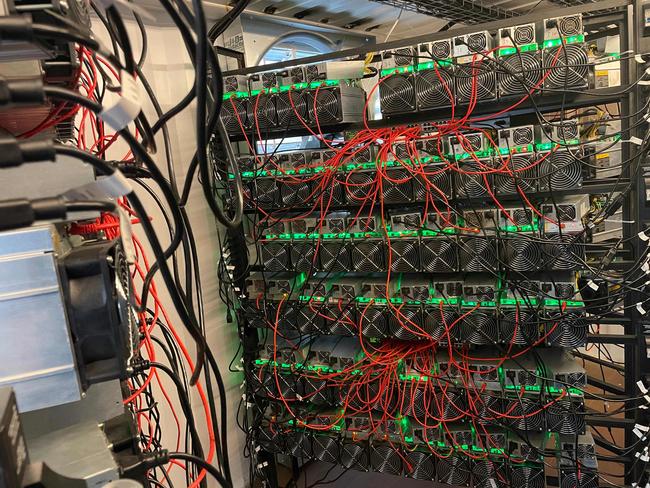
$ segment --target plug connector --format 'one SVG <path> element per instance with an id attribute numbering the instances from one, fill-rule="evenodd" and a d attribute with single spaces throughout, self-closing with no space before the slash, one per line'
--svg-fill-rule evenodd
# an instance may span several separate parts
<path id="1" fill-rule="evenodd" d="M 13 137 L 5 135 L 0 137 L 0 168 L 16 167 L 25 163 L 47 161 L 54 161 L 56 158 L 56 153 L 53 141 L 50 139 L 33 140 L 31 139 L 20 141 Z"/>

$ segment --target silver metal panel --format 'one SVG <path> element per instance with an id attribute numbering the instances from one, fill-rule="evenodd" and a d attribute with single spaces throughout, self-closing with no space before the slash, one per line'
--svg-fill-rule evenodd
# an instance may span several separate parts
<path id="1" fill-rule="evenodd" d="M 23 412 L 79 400 L 81 393 L 57 271 L 52 230 L 47 228 L 0 234 L 0 250 L 7 253 L 0 256 L 0 359 L 0 386 L 9 385 L 15 389 L 19 410 Z M 49 244 L 45 240 L 46 236 L 50 237 Z M 21 241 L 24 252 L 20 253 Z"/>
<path id="2" fill-rule="evenodd" d="M 85 480 L 87 487 L 99 487 L 119 478 L 118 469 L 109 449 L 109 443 L 96 422 L 85 422 L 60 430 L 54 431 L 44 436 L 30 441 L 28 446 L 31 462 L 45 462 L 54 472 L 73 479 Z"/>

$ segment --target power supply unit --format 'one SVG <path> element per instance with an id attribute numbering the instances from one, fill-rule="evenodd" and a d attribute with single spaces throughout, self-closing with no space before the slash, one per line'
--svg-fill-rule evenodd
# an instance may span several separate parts
<path id="1" fill-rule="evenodd" d="M 348 219 L 348 232 L 355 234 L 374 233 L 380 231 L 382 227 L 380 215 L 359 215 Z"/>
<path id="2" fill-rule="evenodd" d="M 417 49 L 413 46 L 409 47 L 398 48 L 388 51 L 384 51 L 381 53 L 382 63 L 382 70 L 400 67 L 413 66 L 418 56 Z"/>
<path id="3" fill-rule="evenodd" d="M 427 278 L 403 278 L 400 282 L 397 292 L 397 296 L 408 302 L 409 301 L 425 302 L 430 298 L 432 293 L 430 280 Z"/>
<path id="4" fill-rule="evenodd" d="M 515 152 L 518 153 L 524 152 L 525 153 L 534 151 L 535 137 L 535 126 L 531 125 L 526 125 L 524 126 L 518 126 L 501 129 L 498 132 L 498 138 L 497 140 L 499 149 L 502 154 L 507 154 Z"/>
<path id="5" fill-rule="evenodd" d="M 493 187 L 493 178 L 492 174 L 494 163 L 492 157 L 486 158 L 478 158 L 478 161 L 473 158 L 469 158 L 458 161 L 458 171 L 454 173 L 454 186 L 456 194 L 459 198 L 484 198 L 488 196 Z"/>
<path id="6" fill-rule="evenodd" d="M 420 55 L 420 62 L 432 60 L 441 61 L 449 60 L 453 55 L 452 39 L 447 39 L 445 40 L 441 40 L 420 44 L 418 48 Z"/>
<path id="7" fill-rule="evenodd" d="M 507 27 L 499 29 L 497 36 L 498 44 L 500 50 L 510 47 L 521 49 L 525 46 L 537 43 L 537 31 L 535 23 L 527 23 L 529 24 L 524 24 Z"/>
<path id="8" fill-rule="evenodd" d="M 459 251 L 460 269 L 469 272 L 484 272 L 496 270 L 498 263 L 498 247 L 495 239 L 488 236 L 479 236 L 475 237 L 463 237 L 459 239 Z"/>
<path id="9" fill-rule="evenodd" d="M 540 209 L 542 214 L 547 218 L 544 221 L 544 233 L 548 235 L 561 233 L 564 234 L 579 234 L 584 232 L 585 227 L 582 219 L 586 216 L 590 209 L 589 195 L 578 195 L 578 196 L 558 198 L 552 203 L 548 203 L 542 204 Z"/>
<path id="10" fill-rule="evenodd" d="M 487 55 L 492 50 L 494 42 L 492 35 L 487 31 L 480 31 L 475 33 L 454 37 L 453 40 L 453 58 L 461 58 L 460 62 L 471 62 L 474 55 L 477 54 L 476 58 L 480 60 L 482 55 Z"/>
<path id="11" fill-rule="evenodd" d="M 400 210 L 390 211 L 390 230 L 394 232 L 415 231 L 424 227 L 422 212 L 418 209 L 412 210 Z"/>
<path id="12" fill-rule="evenodd" d="M 292 218 L 290 222 L 291 229 L 291 233 L 296 234 L 303 234 L 307 235 L 318 232 L 320 225 L 320 218 L 316 217 L 305 217 L 303 218 Z"/>
<path id="13" fill-rule="evenodd" d="M 320 232 L 323 234 L 340 234 L 348 231 L 348 220 L 350 217 L 350 213 L 343 211 L 329 213 L 322 219 L 321 223 Z"/>
<path id="14" fill-rule="evenodd" d="M 546 191 L 569 190 L 582 187 L 583 179 L 582 164 L 581 162 L 582 154 L 580 149 L 572 149 L 566 148 L 548 152 L 548 151 L 537 153 L 539 173 L 539 187 L 540 191 Z"/>
<path id="15" fill-rule="evenodd" d="M 457 240 L 455 236 L 428 237 L 422 237 L 420 241 L 420 261 L 422 270 L 431 273 L 445 273 L 454 272 L 459 270 L 459 248 Z"/>
<path id="16" fill-rule="evenodd" d="M 546 144 L 550 143 L 554 145 L 566 146 L 578 143 L 581 137 L 580 131 L 581 127 L 579 123 L 578 119 L 566 119 L 562 120 L 546 123 L 539 126 L 539 139 L 542 144 Z"/>
<path id="17" fill-rule="evenodd" d="M 561 273 L 555 272 L 553 273 L 544 274 L 540 276 L 540 294 L 544 299 L 567 300 L 575 300 L 578 292 L 575 276 L 572 272 L 567 272 Z"/>
<path id="18" fill-rule="evenodd" d="M 257 226 L 256 232 L 260 233 L 267 238 L 275 238 L 281 235 L 289 234 L 290 230 L 290 222 L 283 220 L 278 220 L 266 219 L 268 220 L 263 220 L 257 223 L 256 228 Z"/>
<path id="19" fill-rule="evenodd" d="M 304 66 L 306 78 L 306 82 L 311 83 L 320 81 L 353 80 L 361 79 L 364 74 L 365 65 L 363 61 L 357 60 L 347 60 L 345 61 L 328 61 Z"/>
<path id="20" fill-rule="evenodd" d="M 239 92 L 249 92 L 249 81 L 247 77 L 243 75 L 231 75 L 223 78 L 224 93 Z"/>
<path id="21" fill-rule="evenodd" d="M 396 72 L 384 78 L 379 86 L 380 104 L 382 115 L 386 117 L 397 114 L 415 112 L 417 105 L 414 74 L 410 72 Z"/>
<path id="22" fill-rule="evenodd" d="M 501 215 L 497 213 L 497 209 L 490 208 L 484 209 L 476 209 L 474 208 L 470 210 L 463 210 L 461 216 L 462 219 L 461 226 L 472 229 L 476 232 L 485 235 L 494 235 L 501 221 Z"/>
<path id="23" fill-rule="evenodd" d="M 363 119 L 365 104 L 365 92 L 360 88 L 346 84 L 345 82 L 341 82 L 334 86 L 323 86 L 314 90 L 310 90 L 306 91 L 307 108 L 310 121 L 318 126 L 324 127 L 332 125 L 359 122 Z"/>
<path id="24" fill-rule="evenodd" d="M 455 98 L 454 72 L 453 65 L 449 62 L 432 61 L 414 73 L 414 78 L 416 105 L 417 109 L 421 111 L 451 106 L 454 102 Z"/>
<path id="25" fill-rule="evenodd" d="M 544 39 L 545 41 L 583 35 L 584 33 L 583 23 L 581 13 L 573 15 L 544 19 Z"/>
<path id="26" fill-rule="evenodd" d="M 479 153 L 486 152 L 490 147 L 490 143 L 485 133 L 483 132 L 469 132 L 465 133 L 459 133 L 448 138 L 448 145 L 450 150 L 455 156 L 458 159 L 462 157 L 466 158 L 471 153 Z"/>
<path id="27" fill-rule="evenodd" d="M 537 192 L 538 190 L 539 177 L 536 163 L 537 159 L 534 153 L 516 153 L 495 157 L 495 166 L 505 168 L 494 176 L 494 184 L 496 195 L 516 195 L 522 192 L 526 195 Z"/>
<path id="28" fill-rule="evenodd" d="M 281 86 L 294 85 L 308 82 L 307 81 L 307 78 L 305 66 L 295 66 L 279 72 L 277 76 L 279 85 Z"/>
<path id="29" fill-rule="evenodd" d="M 269 91 L 270 89 L 278 87 L 278 73 L 274 72 L 265 72 L 261 73 L 257 73 L 250 75 L 248 80 L 251 92 L 255 92 L 263 90 Z"/>

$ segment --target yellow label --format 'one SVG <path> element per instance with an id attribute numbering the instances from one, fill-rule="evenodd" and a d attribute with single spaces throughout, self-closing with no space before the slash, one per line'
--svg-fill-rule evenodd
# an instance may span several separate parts
<path id="1" fill-rule="evenodd" d="M 596 155 L 596 159 L 604 159 L 609 158 L 609 153 L 600 153 Z"/>

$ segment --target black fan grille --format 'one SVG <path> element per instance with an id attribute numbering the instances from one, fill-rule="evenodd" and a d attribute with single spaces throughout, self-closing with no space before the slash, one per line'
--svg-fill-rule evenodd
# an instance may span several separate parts
<path id="1" fill-rule="evenodd" d="M 350 203 L 358 203 L 362 202 L 367 198 L 375 193 L 377 188 L 376 175 L 370 172 L 354 172 L 349 174 L 345 182 L 345 186 L 349 196 Z"/>
<path id="2" fill-rule="evenodd" d="M 296 311 L 297 326 L 301 333 L 306 334 L 312 333 L 323 334 L 329 333 L 328 324 L 325 324 L 325 318 L 323 317 L 320 308 L 323 306 L 319 304 L 313 304 L 311 306 L 307 304 Z"/>
<path id="3" fill-rule="evenodd" d="M 458 266 L 458 245 L 450 238 L 436 238 L 432 239 L 422 239 L 420 248 L 421 256 L 421 263 L 424 271 L 435 273 L 453 272 L 457 270 Z"/>
<path id="4" fill-rule="evenodd" d="M 306 181 L 285 180 L 279 183 L 281 200 L 284 205 L 290 207 L 299 206 L 303 206 L 310 200 L 310 196 L 312 193 L 310 182 Z"/>
<path id="5" fill-rule="evenodd" d="M 469 51 L 473 53 L 479 53 L 485 51 L 487 48 L 488 43 L 487 41 L 487 37 L 485 33 L 476 33 L 470 35 L 466 37 L 465 41 Z"/>
<path id="6" fill-rule="evenodd" d="M 451 457 L 437 459 L 436 469 L 437 473 L 438 481 L 445 484 L 456 485 L 462 485 L 468 483 L 470 476 L 469 462 L 461 457 L 452 455 Z"/>
<path id="7" fill-rule="evenodd" d="M 289 73 L 291 80 L 291 84 L 301 83 L 305 82 L 306 78 L 305 75 L 305 71 L 303 67 L 294 67 L 290 69 Z"/>
<path id="8" fill-rule="evenodd" d="M 369 471 L 370 461 L 366 444 L 356 443 L 345 443 L 342 448 L 341 455 L 341 463 L 344 468 L 349 469 L 353 469 L 361 471 Z"/>
<path id="9" fill-rule="evenodd" d="M 568 190 L 580 187 L 582 184 L 582 172 L 580 160 L 575 157 L 569 150 L 560 150 L 552 153 L 543 159 L 539 165 L 540 171 L 540 190 Z"/>
<path id="10" fill-rule="evenodd" d="M 355 242 L 352 249 L 352 260 L 356 271 L 365 272 L 377 272 L 385 270 L 384 248 L 383 241 L 378 241 L 365 240 Z"/>
<path id="11" fill-rule="evenodd" d="M 494 270 L 498 261 L 496 247 L 494 243 L 491 239 L 480 237 L 471 237 L 469 238 L 462 238 L 460 246 L 460 268 L 465 271 L 472 272 L 477 272 Z"/>
<path id="12" fill-rule="evenodd" d="M 357 318 L 356 309 L 348 304 L 342 304 L 340 308 L 335 306 L 331 307 L 322 313 L 332 320 L 327 320 L 330 325 L 330 332 L 334 335 L 342 335 L 353 336 L 358 334 Z"/>
<path id="13" fill-rule="evenodd" d="M 342 182 L 334 177 L 325 188 L 322 193 L 322 197 L 319 197 L 318 192 L 315 196 L 318 200 L 323 202 L 323 204 L 327 209 L 331 206 L 344 205 L 346 201 L 345 191 Z"/>
<path id="14" fill-rule="evenodd" d="M 276 119 L 277 111 L 275 103 L 275 97 L 270 97 L 266 95 L 259 95 L 250 99 L 247 106 L 247 117 L 252 127 L 259 127 L 260 129 L 272 127 L 276 125 Z"/>
<path id="15" fill-rule="evenodd" d="M 521 466 L 513 466 L 510 473 L 511 479 L 511 486 L 514 488 L 545 488 L 546 484 L 544 471 L 543 467 Z"/>
<path id="16" fill-rule="evenodd" d="M 274 242 L 261 245 L 261 249 L 262 261 L 267 271 L 281 271 L 288 270 L 290 266 L 289 261 L 289 256 L 290 254 L 286 243 L 279 243 Z"/>
<path id="17" fill-rule="evenodd" d="M 381 108 L 382 113 L 387 114 L 410 112 L 414 110 L 416 105 L 415 86 L 411 75 L 394 74 L 382 81 L 379 88 L 380 92 Z"/>
<path id="18" fill-rule="evenodd" d="M 321 242 L 319 251 L 320 269 L 323 271 L 337 272 L 346 271 L 350 271 L 352 268 L 349 249 L 347 243 L 341 242 Z"/>
<path id="19" fill-rule="evenodd" d="M 340 122 L 342 117 L 341 110 L 340 93 L 338 88 L 318 89 L 318 92 L 314 91 L 308 98 L 308 112 L 311 119 L 318 122 L 321 126 L 334 124 Z M 314 98 L 315 96 L 316 113 L 316 117 L 314 114 Z"/>
<path id="20" fill-rule="evenodd" d="M 327 384 L 326 380 L 318 380 L 314 378 L 304 377 L 303 389 L 304 389 L 302 396 L 304 398 L 313 404 L 321 405 L 330 404 L 332 400 Z"/>
<path id="21" fill-rule="evenodd" d="M 337 463 L 340 455 L 340 446 L 336 439 L 332 437 L 319 435 L 314 435 L 313 440 L 313 451 L 314 457 L 320 461 L 331 463 Z"/>
<path id="22" fill-rule="evenodd" d="M 458 328 L 461 332 L 460 337 L 462 341 L 477 345 L 482 345 L 491 344 L 498 339 L 498 330 L 497 321 L 494 313 L 475 311 L 465 317 Z"/>
<path id="23" fill-rule="evenodd" d="M 481 460 L 475 462 L 472 467 L 473 487 L 476 488 L 499 488 L 509 486 L 507 482 L 507 475 L 505 466 L 501 463 L 497 463 L 490 460 Z"/>
<path id="24" fill-rule="evenodd" d="M 447 344 L 448 342 L 447 329 L 451 327 L 450 334 L 453 340 L 453 330 L 459 326 L 458 324 L 452 325 L 458 320 L 458 315 L 455 311 L 447 309 L 440 310 L 439 308 L 427 308 L 424 313 L 424 330 L 430 335 L 433 340 L 438 341 L 442 344 Z"/>
<path id="25" fill-rule="evenodd" d="M 558 89 L 582 87 L 587 84 L 589 59 L 585 47 L 578 44 L 564 45 L 544 52 L 544 71 L 550 71 L 544 82 L 544 88 L 551 89 Z"/>
<path id="26" fill-rule="evenodd" d="M 415 201 L 422 202 L 426 201 L 430 199 L 437 200 L 442 200 L 452 198 L 452 176 L 449 171 L 445 171 L 442 167 L 436 166 L 427 166 L 423 168 L 423 174 L 419 173 L 414 180 L 414 197 Z"/>
<path id="27" fill-rule="evenodd" d="M 560 485 L 561 488 L 599 488 L 598 474 L 593 471 L 582 469 L 579 474 L 576 472 L 568 472 L 564 470 L 561 471 L 560 476 L 561 480 Z"/>
<path id="28" fill-rule="evenodd" d="M 580 15 L 575 15 L 573 16 L 567 16 L 557 19 L 557 29 L 559 34 L 564 37 L 567 36 L 572 36 L 582 34 L 582 21 Z"/>
<path id="29" fill-rule="evenodd" d="M 399 454 L 392 446 L 385 444 L 371 447 L 371 463 L 373 470 L 382 473 L 386 473 L 396 475 L 401 474 L 402 470 L 402 462 Z"/>
<path id="30" fill-rule="evenodd" d="M 501 59 L 499 70 L 499 89 L 502 96 L 532 92 L 541 89 L 542 67 L 541 54 L 537 52 L 521 52 Z"/>
<path id="31" fill-rule="evenodd" d="M 308 272 L 312 270 L 318 269 L 318 262 L 315 258 L 316 250 L 316 245 L 312 242 L 294 242 L 291 248 L 291 261 L 295 270 L 298 271 Z"/>
<path id="32" fill-rule="evenodd" d="M 223 101 L 220 117 L 223 122 L 225 127 L 228 132 L 240 132 L 242 126 L 247 129 L 248 123 L 248 111 L 247 104 L 241 100 L 233 99 Z"/>
<path id="33" fill-rule="evenodd" d="M 254 198 L 257 204 L 261 206 L 274 206 L 279 199 L 279 190 L 276 182 L 272 179 L 258 179 L 255 183 L 255 191 Z"/>
<path id="34" fill-rule="evenodd" d="M 387 326 L 387 320 L 383 310 L 375 307 L 369 307 L 366 309 L 360 310 L 361 318 L 361 327 L 363 336 L 370 338 L 382 338 L 386 336 Z"/>
<path id="35" fill-rule="evenodd" d="M 570 400 L 557 400 L 550 405 L 547 410 L 547 429 L 552 432 L 569 435 L 582 434 L 585 430 L 585 418 L 580 407 Z"/>
<path id="36" fill-rule="evenodd" d="M 434 481 L 435 479 L 435 458 L 431 453 L 417 451 L 407 453 L 407 460 L 411 470 L 406 469 L 406 474 L 409 478 L 421 480 Z"/>
<path id="37" fill-rule="evenodd" d="M 418 242 L 415 240 L 395 239 L 390 241 L 392 261 L 390 265 L 393 272 L 415 272 L 419 270 L 420 266 Z"/>
<path id="38" fill-rule="evenodd" d="M 455 186 L 458 196 L 468 198 L 480 198 L 488 195 L 488 189 L 485 184 L 490 185 L 491 176 L 487 173 L 492 165 L 490 161 L 481 161 L 481 165 L 474 161 L 469 162 L 464 162 L 459 165 L 460 172 L 454 172 Z"/>
<path id="39" fill-rule="evenodd" d="M 264 427 L 258 430 L 258 436 L 257 441 L 262 448 L 268 452 L 275 453 L 284 452 L 286 449 L 285 437 L 279 430 L 280 428 L 276 426 L 274 431 L 269 427 Z"/>
<path id="40" fill-rule="evenodd" d="M 301 119 L 305 122 L 309 122 L 308 115 L 307 103 L 304 96 L 301 92 L 291 91 L 293 92 L 284 92 L 276 96 L 277 118 L 279 128 L 280 127 L 295 126 L 301 126 Z"/>
<path id="41" fill-rule="evenodd" d="M 549 262 L 549 269 L 556 270 L 572 270 L 582 267 L 581 261 L 584 261 L 584 246 L 581 241 L 570 235 L 551 234 L 546 236 L 547 241 L 546 248 L 547 259 Z"/>
<path id="42" fill-rule="evenodd" d="M 382 180 L 383 198 L 384 202 L 389 203 L 400 203 L 412 201 L 413 189 L 413 175 L 407 170 L 401 169 L 387 171 L 387 176 Z"/>
<path id="43" fill-rule="evenodd" d="M 534 25 L 522 25 L 516 26 L 512 29 L 512 37 L 515 45 L 520 46 L 531 43 L 535 42 L 535 29 Z"/>
<path id="44" fill-rule="evenodd" d="M 549 344 L 557 347 L 570 348 L 582 347 L 586 342 L 588 330 L 588 325 L 585 319 L 577 314 L 573 313 L 554 313 L 550 315 L 547 324 L 549 334 L 547 340 Z"/>
<path id="45" fill-rule="evenodd" d="M 417 105 L 420 110 L 425 109 L 442 107 L 451 105 L 454 91 L 453 76 L 449 69 L 440 67 L 435 69 L 420 71 L 415 75 L 415 87 L 417 98 Z"/>
<path id="46" fill-rule="evenodd" d="M 517 127 L 512 132 L 512 140 L 515 145 L 526 145 L 534 143 L 534 138 L 533 129 L 530 127 Z"/>
<path id="47" fill-rule="evenodd" d="M 408 66 L 413 64 L 414 60 L 414 53 L 413 49 L 409 48 L 400 48 L 394 50 L 393 60 L 396 66 Z"/>
<path id="48" fill-rule="evenodd" d="M 471 100 L 488 100 L 496 98 L 496 71 L 493 63 L 486 61 L 474 63 L 474 65 L 458 65 L 455 70 L 456 94 L 459 103 L 467 103 Z M 473 79 L 476 80 L 473 84 Z"/>
<path id="49" fill-rule="evenodd" d="M 544 413 L 539 403 L 533 400 L 526 398 L 511 399 L 508 408 L 510 417 L 507 420 L 511 427 L 518 430 L 531 431 L 542 431 L 544 424 Z"/>
<path id="50" fill-rule="evenodd" d="M 539 326 L 534 314 L 524 311 L 517 312 L 514 310 L 503 312 L 500 322 L 501 338 L 506 343 L 514 342 L 517 345 L 530 345 L 536 342 L 539 338 Z"/>
<path id="51" fill-rule="evenodd" d="M 398 313 L 396 310 L 391 312 L 389 320 L 389 330 L 392 336 L 401 340 L 414 340 L 419 337 L 416 333 L 422 335 L 422 316 L 419 309 L 407 308 L 401 308 Z"/>
<path id="52" fill-rule="evenodd" d="M 537 170 L 535 164 L 535 156 L 532 154 L 512 154 L 507 162 L 507 166 L 511 174 L 504 172 L 494 175 L 495 189 L 498 194 L 518 194 L 518 187 L 525 193 L 536 191 L 538 180 Z"/>
<path id="53" fill-rule="evenodd" d="M 295 431 L 287 436 L 287 451 L 293 456 L 305 459 L 312 457 L 312 441 L 310 436 L 305 432 Z"/>
<path id="54" fill-rule="evenodd" d="M 543 254 L 542 246 L 537 242 L 521 237 L 519 238 L 508 239 L 504 241 L 504 248 L 505 254 L 504 259 L 509 269 L 516 271 L 523 272 L 539 270 L 542 266 Z"/>

